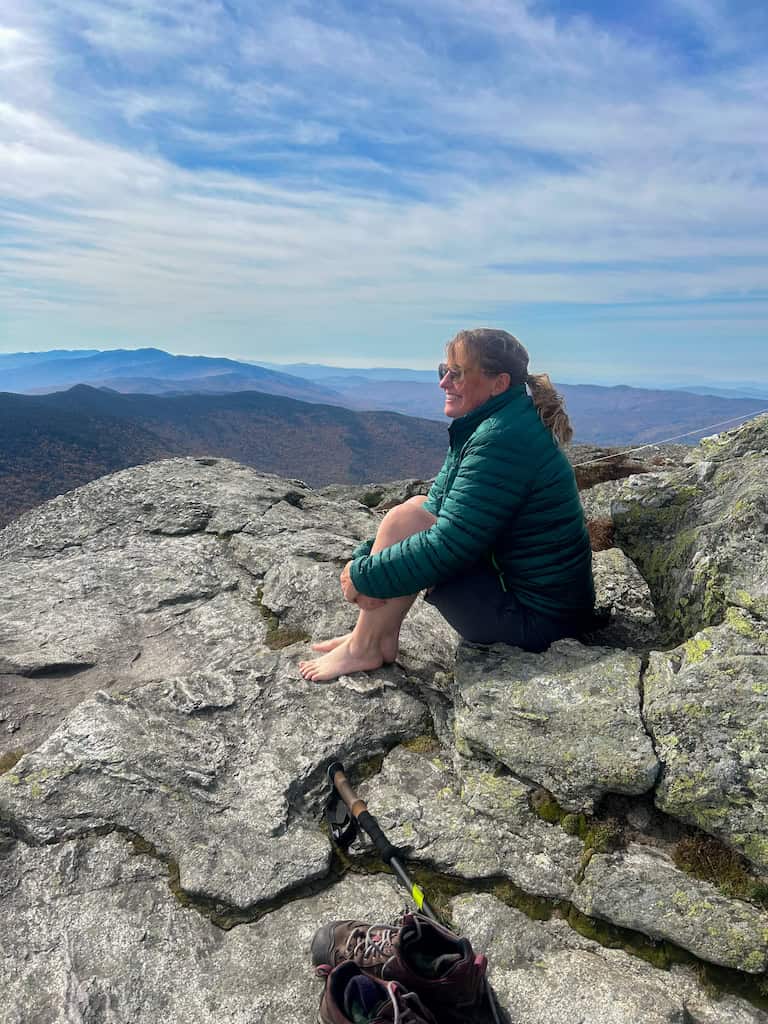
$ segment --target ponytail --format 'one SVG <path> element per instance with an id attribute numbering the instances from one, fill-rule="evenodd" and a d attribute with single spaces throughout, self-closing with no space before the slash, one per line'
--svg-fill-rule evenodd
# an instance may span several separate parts
<path id="1" fill-rule="evenodd" d="M 573 436 L 573 430 L 566 411 L 563 398 L 555 389 L 548 374 L 527 374 L 526 383 L 530 391 L 533 402 L 542 421 L 550 430 L 558 443 L 563 444 L 570 442 Z"/>

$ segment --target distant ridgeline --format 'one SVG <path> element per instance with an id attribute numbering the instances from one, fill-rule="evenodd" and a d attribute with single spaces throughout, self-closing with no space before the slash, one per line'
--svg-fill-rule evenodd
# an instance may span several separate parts
<path id="1" fill-rule="evenodd" d="M 154 348 L 134 350 L 88 351 L 0 354 L 0 392 L 40 393 L 64 390 L 80 383 L 125 393 L 158 395 L 223 394 L 252 391 L 361 410 L 386 410 L 444 422 L 442 396 L 433 371 L 393 368 L 347 369 L 316 364 L 260 365 L 230 359 L 172 355 Z M 750 417 L 768 404 L 768 383 L 763 390 L 746 385 L 743 391 L 655 390 L 634 387 L 557 384 L 565 398 L 579 443 L 632 445 L 652 441 L 693 430 L 708 430 L 709 424 L 739 416 Z"/>
<path id="2" fill-rule="evenodd" d="M 0 393 L 0 527 L 26 510 L 54 496 L 119 469 L 181 455 L 228 457 L 261 470 L 304 480 L 311 485 L 360 482 L 376 478 L 432 477 L 443 461 L 446 445 L 445 425 L 386 412 L 358 412 L 335 406 L 315 404 L 255 392 L 167 397 L 121 394 L 79 385 L 65 392 L 35 396 Z"/>
<path id="3" fill-rule="evenodd" d="M 376 368 L 353 370 L 308 364 L 275 367 L 207 357 L 177 356 L 153 348 L 109 351 L 57 351 L 0 355 L 0 526 L 30 507 L 109 472 L 158 459 L 182 455 L 220 455 L 265 471 L 300 478 L 313 485 L 411 477 L 430 478 L 441 464 L 447 441 L 442 395 L 432 371 Z M 584 385 L 558 385 L 565 397 L 578 443 L 630 446 L 697 431 L 711 433 L 711 424 L 737 417 L 749 417 L 768 405 L 765 398 L 728 398 L 684 392 Z M 695 443 L 702 433 L 685 438 Z"/>

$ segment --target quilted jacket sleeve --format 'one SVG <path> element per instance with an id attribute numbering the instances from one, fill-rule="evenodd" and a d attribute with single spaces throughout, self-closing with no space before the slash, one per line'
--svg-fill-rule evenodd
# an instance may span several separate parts
<path id="1" fill-rule="evenodd" d="M 442 495 L 448 471 L 448 459 L 446 459 L 442 467 L 430 488 L 424 507 L 436 517 L 442 501 Z M 375 537 L 361 542 L 352 553 L 352 560 L 357 559 L 370 554 L 371 549 L 375 541 Z"/>
<path id="2" fill-rule="evenodd" d="M 479 559 L 491 549 L 497 535 L 523 502 L 531 485 L 532 467 L 520 445 L 506 443 L 508 434 L 490 429 L 476 433 L 467 445 L 456 476 L 440 507 L 436 522 L 430 529 L 414 535 L 374 555 L 355 559 L 350 570 L 353 583 L 358 592 L 374 597 L 387 598 L 411 594 L 452 576 Z"/>
<path id="3" fill-rule="evenodd" d="M 425 502 L 423 507 L 434 516 L 437 516 L 442 503 L 443 493 L 448 472 L 449 466 L 449 458 L 446 458 L 442 467 L 430 488 Z"/>
<path id="4" fill-rule="evenodd" d="M 367 539 L 356 546 L 352 553 L 352 559 L 356 559 L 365 556 L 369 554 L 374 543 L 376 537 Z"/>

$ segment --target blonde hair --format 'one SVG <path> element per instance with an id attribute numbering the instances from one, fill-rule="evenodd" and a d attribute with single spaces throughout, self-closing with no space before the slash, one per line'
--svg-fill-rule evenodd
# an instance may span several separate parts
<path id="1" fill-rule="evenodd" d="M 467 367 L 475 367 L 491 377 L 506 372 L 510 378 L 510 386 L 525 384 L 529 389 L 533 402 L 542 421 L 550 430 L 558 443 L 564 444 L 571 441 L 573 432 L 562 397 L 555 389 L 548 374 L 528 374 L 529 355 L 526 349 L 517 338 L 503 330 L 487 328 L 460 331 L 446 346 L 447 359 L 456 362 L 461 361 Z"/>

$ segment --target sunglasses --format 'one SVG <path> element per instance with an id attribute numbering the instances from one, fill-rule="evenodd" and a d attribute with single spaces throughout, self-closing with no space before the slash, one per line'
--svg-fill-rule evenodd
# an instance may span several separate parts
<path id="1" fill-rule="evenodd" d="M 451 369 L 447 363 L 440 363 L 438 367 L 438 377 L 441 382 L 447 374 L 452 384 L 459 382 L 463 379 L 465 371 L 461 368 Z"/>

